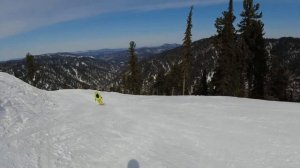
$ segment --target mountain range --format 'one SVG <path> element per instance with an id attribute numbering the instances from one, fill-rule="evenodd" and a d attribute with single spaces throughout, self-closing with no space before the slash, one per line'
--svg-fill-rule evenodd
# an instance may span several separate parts
<path id="1" fill-rule="evenodd" d="M 120 84 L 122 78 L 122 74 L 127 65 L 128 56 L 127 49 L 103 49 L 99 50 L 95 50 L 67 53 L 59 53 L 39 55 L 34 56 L 39 66 L 36 76 L 35 81 L 26 81 L 26 72 L 25 59 L 8 61 L 0 63 L 0 71 L 7 72 L 39 88 L 49 90 L 54 90 L 66 88 L 81 88 L 100 89 L 108 91 L 113 87 L 117 88 Z M 177 44 L 167 44 L 157 47 L 145 47 L 136 49 L 139 59 L 139 63 L 141 70 L 143 81 L 143 86 L 144 94 L 153 94 L 152 89 L 158 75 L 161 71 L 164 75 L 168 74 L 173 66 L 177 63 L 181 61 L 180 57 L 182 53 L 182 47 Z M 265 42 L 269 58 L 268 63 L 271 67 L 271 59 L 278 59 L 282 65 L 287 68 L 288 76 L 288 87 L 286 91 L 290 100 L 295 101 L 300 101 L 300 38 L 285 37 L 278 39 L 266 39 Z M 213 38 L 207 38 L 193 42 L 193 59 L 192 63 L 193 75 L 193 84 L 196 89 L 199 84 L 201 75 L 205 68 L 208 73 L 208 81 L 213 75 L 213 71 L 215 67 L 217 59 L 217 54 L 213 42 Z"/>
<path id="2" fill-rule="evenodd" d="M 35 74 L 34 81 L 28 81 L 26 77 L 26 59 L 22 59 L 0 62 L 0 71 L 9 73 L 41 89 L 50 90 L 81 88 L 86 88 L 108 90 L 112 81 L 116 80 L 116 79 L 127 64 L 128 58 L 127 49 L 100 49 L 102 50 L 97 50 L 74 52 L 66 52 L 43 54 L 34 56 L 36 62 L 38 66 L 37 70 Z M 140 58 L 143 59 L 151 56 L 174 48 L 181 45 L 176 44 L 163 44 L 165 45 L 154 47 L 143 47 L 136 50 Z"/>
<path id="3" fill-rule="evenodd" d="M 266 49 L 268 53 L 268 66 L 270 70 L 271 68 L 272 60 L 275 59 L 279 60 L 281 66 L 286 68 L 288 81 L 287 93 L 290 100 L 295 100 L 300 101 L 300 38 L 285 37 L 277 39 L 265 39 Z M 192 46 L 193 50 L 192 71 L 193 72 L 192 77 L 195 89 L 200 84 L 200 80 L 204 69 L 208 72 L 208 81 L 212 78 L 216 64 L 217 58 L 217 53 L 213 43 L 214 43 L 214 38 L 208 38 L 193 42 Z M 181 61 L 182 48 L 180 47 L 164 52 L 148 58 L 141 61 L 142 69 L 142 75 L 144 78 L 144 83 L 147 84 L 145 89 L 150 91 L 156 80 L 157 75 L 162 71 L 165 75 L 169 73 L 172 67 L 176 64 Z M 271 84 L 266 83 L 267 87 Z"/>

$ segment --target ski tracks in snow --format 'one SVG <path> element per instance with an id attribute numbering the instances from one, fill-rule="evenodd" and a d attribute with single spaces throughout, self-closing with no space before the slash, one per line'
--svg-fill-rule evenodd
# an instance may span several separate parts
<path id="1" fill-rule="evenodd" d="M 300 167 L 300 139 L 298 134 L 300 126 L 299 104 L 291 103 L 273 102 L 225 97 L 197 97 L 191 96 L 187 97 L 177 96 L 172 97 L 156 96 L 133 96 L 114 93 L 102 93 L 105 105 L 100 107 L 94 100 L 94 90 L 64 90 L 52 92 L 43 91 L 32 87 L 15 78 L 0 72 L 0 167 L 15 168 L 51 168 L 60 167 L 67 168 L 126 167 L 128 161 L 134 159 L 143 167 L 149 167 L 164 168 L 168 167 L 179 168 L 187 167 L 194 168 L 205 167 L 209 168 L 222 167 L 232 168 L 236 167 L 251 168 L 279 167 L 294 168 Z"/>

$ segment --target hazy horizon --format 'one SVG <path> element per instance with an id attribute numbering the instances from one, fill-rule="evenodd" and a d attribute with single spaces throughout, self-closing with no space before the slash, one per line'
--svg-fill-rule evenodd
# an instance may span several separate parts
<path id="1" fill-rule="evenodd" d="M 158 46 L 167 43 L 174 43 L 181 44 L 185 28 L 187 14 L 191 5 L 195 6 L 193 18 L 193 40 L 197 40 L 209 37 L 215 34 L 214 22 L 216 18 L 220 16 L 222 12 L 227 9 L 228 0 L 206 0 L 202 1 L 192 0 L 188 0 L 183 2 L 179 0 L 167 0 L 162 2 L 155 0 L 150 2 L 143 0 L 135 0 L 127 1 L 113 0 L 109 2 L 101 2 L 94 0 L 88 0 L 83 2 L 79 0 L 58 0 L 50 1 L 29 0 L 25 2 L 20 0 L 10 1 L 4 0 L 0 8 L 0 61 L 2 61 L 24 57 L 27 52 L 34 54 L 39 54 L 61 52 L 73 52 L 108 48 L 112 49 L 117 48 L 127 48 L 129 41 L 133 40 L 137 42 L 137 47 L 145 47 Z M 300 1 L 266 0 L 258 0 L 254 2 L 261 3 L 261 9 L 265 26 L 265 38 L 294 37 L 300 37 L 299 29 L 300 25 L 298 19 L 300 16 L 299 10 L 300 6 Z M 237 16 L 236 25 L 239 21 L 239 15 L 242 9 L 242 0 L 235 0 L 235 15 Z"/>

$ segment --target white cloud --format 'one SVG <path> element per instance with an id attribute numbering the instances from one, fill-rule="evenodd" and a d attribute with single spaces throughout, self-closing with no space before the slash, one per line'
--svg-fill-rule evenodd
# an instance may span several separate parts
<path id="1" fill-rule="evenodd" d="M 24 32 L 32 30 L 40 27 L 58 23 L 66 21 L 78 19 L 96 15 L 103 13 L 109 12 L 133 10 L 151 10 L 169 8 L 175 8 L 193 5 L 208 5 L 218 3 L 227 2 L 227 0 L 108 0 L 110 1 L 104 0 L 0 0 L 0 38 L 11 36 Z"/>

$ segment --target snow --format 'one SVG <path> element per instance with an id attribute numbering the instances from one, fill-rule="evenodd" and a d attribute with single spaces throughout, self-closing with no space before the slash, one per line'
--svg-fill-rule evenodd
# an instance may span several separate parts
<path id="1" fill-rule="evenodd" d="M 81 168 L 137 167 L 144 168 L 234 168 L 300 168 L 300 104 L 294 103 L 273 102 L 229 97 L 221 97 L 179 96 L 175 97 L 153 96 L 133 96 L 114 93 L 102 93 L 105 102 L 105 106 L 99 106 L 93 100 L 94 90 L 63 90 L 50 92 L 37 89 L 26 84 L 14 77 L 4 73 L 0 73 L 0 167 L 9 168 L 42 168 L 46 167 Z"/>

